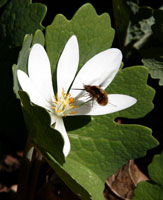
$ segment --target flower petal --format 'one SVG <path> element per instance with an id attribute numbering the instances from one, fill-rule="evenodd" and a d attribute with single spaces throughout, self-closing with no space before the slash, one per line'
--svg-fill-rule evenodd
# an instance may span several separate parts
<path id="1" fill-rule="evenodd" d="M 57 118 L 56 121 L 54 128 L 60 132 L 63 137 L 64 141 L 63 154 L 64 152 L 65 157 L 67 157 L 70 151 L 70 142 L 65 128 L 64 123 L 62 118 Z"/>
<path id="2" fill-rule="evenodd" d="M 58 63 L 57 70 L 57 80 L 58 94 L 60 97 L 62 90 L 63 87 L 66 94 L 74 78 L 77 71 L 79 60 L 79 50 L 78 43 L 77 39 L 75 35 L 73 35 L 68 41 L 65 46 Z"/>
<path id="3" fill-rule="evenodd" d="M 47 109 L 49 109 L 49 105 L 48 102 L 46 102 L 44 98 L 43 99 L 41 95 L 40 97 L 40 95 L 37 91 L 35 87 L 28 76 L 27 75 L 26 73 L 20 70 L 18 70 L 17 73 L 18 80 L 21 87 L 23 91 L 24 91 L 29 95 L 31 102 L 32 102 L 37 105 L 38 105 Z"/>
<path id="4" fill-rule="evenodd" d="M 133 105 L 137 102 L 137 99 L 133 97 L 127 95 L 119 94 L 109 94 L 108 97 L 109 101 L 107 105 L 106 106 L 102 106 L 100 105 L 94 100 L 87 103 L 86 103 L 78 108 L 77 108 L 73 110 L 77 112 L 73 115 L 103 115 L 120 111 L 132 106 Z"/>
<path id="5" fill-rule="evenodd" d="M 56 121 L 58 117 L 54 114 L 53 110 L 52 108 L 50 113 L 49 111 L 49 113 L 51 120 L 51 125 L 53 126 Z"/>
<path id="6" fill-rule="evenodd" d="M 32 48 L 30 52 L 28 63 L 28 71 L 31 81 L 35 87 L 37 91 L 46 101 L 51 102 L 54 95 L 53 87 L 52 84 L 52 80 L 51 69 L 49 59 L 46 52 L 43 47 L 43 46 L 39 44 L 35 44 Z"/>
<path id="7" fill-rule="evenodd" d="M 112 48 L 101 52 L 90 59 L 81 69 L 77 75 L 74 82 L 72 86 L 71 94 L 75 97 L 82 91 L 78 90 L 73 90 L 73 88 L 76 89 L 76 88 L 81 89 L 82 89 L 84 85 L 94 85 L 102 87 L 104 89 L 111 83 L 119 69 L 122 59 L 122 54 L 120 50 L 118 49 Z"/>

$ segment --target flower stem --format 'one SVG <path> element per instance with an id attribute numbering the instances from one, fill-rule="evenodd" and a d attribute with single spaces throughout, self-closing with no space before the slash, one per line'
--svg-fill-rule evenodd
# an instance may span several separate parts
<path id="1" fill-rule="evenodd" d="M 42 159 L 42 155 L 38 152 L 37 153 L 35 149 L 36 154 L 35 152 L 35 158 L 33 162 L 33 165 L 31 173 L 31 177 L 29 183 L 30 185 L 28 195 L 29 195 L 28 200 L 34 200 L 35 198 L 37 186 L 37 184 L 39 172 L 40 167 L 42 162 L 41 163 Z"/>
<path id="2" fill-rule="evenodd" d="M 18 182 L 18 189 L 17 196 L 16 200 L 33 200 L 35 197 L 35 193 L 37 182 L 39 171 L 40 166 L 41 162 L 41 155 L 36 152 L 38 151 L 35 150 L 30 138 L 28 138 L 24 154 L 23 161 L 21 168 L 21 169 Z"/>

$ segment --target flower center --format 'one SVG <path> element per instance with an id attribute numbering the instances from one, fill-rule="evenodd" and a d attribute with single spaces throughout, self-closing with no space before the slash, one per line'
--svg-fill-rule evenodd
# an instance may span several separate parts
<path id="1" fill-rule="evenodd" d="M 75 100 L 72 96 L 71 98 L 71 94 L 68 93 L 68 94 L 64 92 L 64 89 L 62 89 L 62 92 L 61 97 L 58 97 L 58 93 L 55 98 L 54 96 L 54 106 L 52 107 L 51 108 L 55 110 L 55 114 L 60 117 L 61 117 L 65 116 L 64 117 L 68 115 L 75 114 L 76 112 L 77 111 L 72 111 L 73 108 L 76 108 L 80 106 L 75 106 L 74 104 Z"/>

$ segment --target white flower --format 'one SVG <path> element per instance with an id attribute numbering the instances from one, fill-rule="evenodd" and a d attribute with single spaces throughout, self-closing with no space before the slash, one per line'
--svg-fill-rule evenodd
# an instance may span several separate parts
<path id="1" fill-rule="evenodd" d="M 64 141 L 63 154 L 64 152 L 65 157 L 69 154 L 70 148 L 70 142 L 62 118 L 66 116 L 81 115 L 102 115 L 111 113 L 125 109 L 135 104 L 137 100 L 133 97 L 121 94 L 108 94 L 108 103 L 104 106 L 99 105 L 94 99 L 90 98 L 89 93 L 84 88 L 85 85 L 92 85 L 99 86 L 103 89 L 107 88 L 114 78 L 119 69 L 122 59 L 122 55 L 120 50 L 113 48 L 103 51 L 99 53 L 86 62 L 75 78 L 79 62 L 79 48 L 77 39 L 75 35 L 73 35 L 66 44 L 58 62 L 57 71 L 57 94 L 54 94 L 52 83 L 52 79 L 50 63 L 46 52 L 40 44 L 35 44 L 31 49 L 28 62 L 28 75 L 24 72 L 20 70 L 17 71 L 18 80 L 23 91 L 27 92 L 30 98 L 31 102 L 48 110 L 51 118 L 51 125 L 62 134 Z"/>

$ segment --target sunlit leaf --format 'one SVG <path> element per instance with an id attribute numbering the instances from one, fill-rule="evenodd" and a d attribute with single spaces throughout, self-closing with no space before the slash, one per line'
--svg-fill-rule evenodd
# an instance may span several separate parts
<path id="1" fill-rule="evenodd" d="M 71 35 L 75 34 L 78 39 L 80 51 L 80 62 L 79 66 L 81 67 L 88 60 L 94 55 L 101 51 L 111 47 L 113 40 L 114 35 L 114 31 L 111 26 L 110 17 L 107 13 L 101 15 L 97 15 L 95 10 L 90 4 L 86 4 L 80 8 L 75 14 L 71 20 L 67 20 L 63 15 L 59 14 L 55 17 L 51 25 L 46 28 L 46 46 L 49 57 L 52 67 L 52 72 L 54 72 L 56 68 L 57 62 L 65 44 Z"/>

